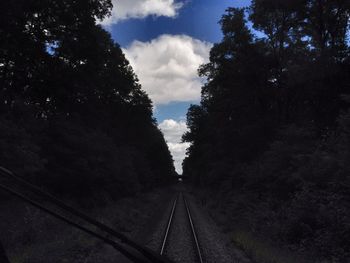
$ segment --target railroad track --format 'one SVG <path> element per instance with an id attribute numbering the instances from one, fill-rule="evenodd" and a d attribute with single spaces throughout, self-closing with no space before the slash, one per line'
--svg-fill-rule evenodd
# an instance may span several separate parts
<path id="1" fill-rule="evenodd" d="M 184 194 L 181 191 L 176 197 L 173 203 L 171 211 L 166 227 L 160 251 L 160 254 L 168 257 L 176 262 L 194 262 L 203 263 L 203 260 L 201 250 L 199 243 L 198 238 L 194 224 L 193 218 L 191 214 L 190 207 L 188 203 Z M 186 244 L 186 239 L 191 241 Z"/>
<path id="2" fill-rule="evenodd" d="M 189 205 L 184 194 L 180 191 L 174 201 L 165 231 L 160 253 L 151 250 L 130 239 L 122 233 L 117 232 L 108 226 L 92 218 L 70 206 L 55 197 L 10 171 L 0 166 L 0 189 L 10 194 L 57 219 L 109 245 L 120 252 L 130 261 L 140 263 L 165 263 L 169 262 L 194 263 L 202 263 L 203 261 L 200 247 Z M 4 253 L 0 248 L 0 263 L 2 257 Z M 44 204 L 43 200 L 47 201 Z"/>

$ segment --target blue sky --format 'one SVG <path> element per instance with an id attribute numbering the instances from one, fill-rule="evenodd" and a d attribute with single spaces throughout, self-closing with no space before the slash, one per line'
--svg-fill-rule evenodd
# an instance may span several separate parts
<path id="1" fill-rule="evenodd" d="M 152 15 L 142 18 L 132 18 L 124 20 L 112 25 L 108 29 L 111 33 L 114 40 L 120 44 L 124 48 L 128 47 L 133 41 L 138 40 L 144 42 L 154 39 L 163 34 L 168 34 L 173 35 L 182 34 L 190 36 L 197 39 L 213 43 L 220 41 L 222 37 L 219 21 L 226 8 L 231 6 L 238 7 L 248 6 L 251 0 L 183 0 L 184 6 L 178 12 L 177 17 L 166 17 L 162 16 L 156 17 Z M 156 107 L 155 116 L 159 123 L 166 119 L 171 118 L 179 119 L 185 115 L 188 107 L 191 102 L 178 102 L 178 108 L 176 103 L 172 102 L 169 106 L 163 105 Z"/>
<path id="2" fill-rule="evenodd" d="M 148 93 L 154 104 L 154 115 L 168 143 L 169 148 L 172 153 L 177 171 L 181 173 L 181 164 L 188 144 L 180 144 L 181 136 L 186 130 L 185 118 L 188 107 L 192 103 L 198 103 L 200 98 L 200 88 L 204 81 L 198 77 L 197 70 L 200 65 L 208 62 L 210 49 L 214 43 L 219 42 L 222 36 L 218 22 L 227 7 L 242 7 L 250 4 L 250 0 L 112 0 L 114 5 L 111 18 L 101 22 L 111 34 L 114 40 L 119 43 L 138 76 L 143 89 Z"/>
<path id="3" fill-rule="evenodd" d="M 113 25 L 110 31 L 114 40 L 124 47 L 128 46 L 133 40 L 148 41 L 162 34 L 185 34 L 201 40 L 203 40 L 214 43 L 220 41 L 222 36 L 218 22 L 227 7 L 233 6 L 238 7 L 248 6 L 251 0 L 192 0 L 190 1 L 184 1 L 184 6 L 179 10 L 178 15 L 174 18 L 170 17 L 159 17 L 149 16 L 143 19 L 129 19 Z"/>

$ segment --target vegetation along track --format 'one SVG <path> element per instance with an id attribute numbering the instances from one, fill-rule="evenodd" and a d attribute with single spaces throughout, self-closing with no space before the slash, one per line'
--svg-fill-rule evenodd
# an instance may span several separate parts
<path id="1" fill-rule="evenodd" d="M 176 262 L 196 262 L 203 263 L 201 249 L 199 245 L 198 237 L 193 220 L 191 213 L 189 204 L 186 199 L 185 195 L 181 192 L 179 192 L 176 197 L 173 203 L 170 215 L 168 220 L 163 238 L 161 247 L 160 254 L 166 256 L 172 260 Z"/>

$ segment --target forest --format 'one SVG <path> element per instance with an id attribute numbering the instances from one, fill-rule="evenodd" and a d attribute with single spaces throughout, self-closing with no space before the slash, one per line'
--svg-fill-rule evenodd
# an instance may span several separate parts
<path id="1" fill-rule="evenodd" d="M 168 183 L 175 174 L 172 158 L 162 134 L 158 128 L 152 112 L 152 103 L 148 96 L 142 89 L 137 78 L 118 44 L 113 41 L 109 33 L 100 26 L 98 22 L 110 14 L 112 4 L 110 0 L 73 1 L 69 0 L 10 0 L 0 1 L 0 165 L 15 172 L 29 181 L 64 199 L 81 202 L 88 206 L 149 190 Z"/>
<path id="2" fill-rule="evenodd" d="M 236 243 L 252 253 L 258 262 L 273 262 L 263 260 L 270 247 L 278 248 L 275 256 L 285 249 L 310 258 L 310 262 L 348 262 L 350 255 L 350 102 L 350 74 L 349 33 L 350 1 L 334 0 L 253 0 L 249 8 L 228 8 L 220 22 L 223 35 L 222 41 L 214 45 L 210 53 L 210 62 L 199 68 L 199 74 L 207 79 L 202 89 L 200 104 L 191 106 L 187 114 L 187 124 L 190 130 L 183 137 L 183 141 L 192 143 L 183 164 L 185 174 L 195 187 L 199 188 L 205 201 L 218 221 L 234 234 L 233 238 Z M 276 256 L 275 262 L 294 262 L 290 256 L 279 261 Z"/>
<path id="3" fill-rule="evenodd" d="M 319 262 L 347 263 L 350 255 L 350 0 L 253 0 L 248 8 L 228 8 L 219 21 L 224 38 L 210 50 L 210 61 L 199 68 L 199 76 L 205 79 L 199 103 L 191 105 L 187 114 L 188 131 L 182 137 L 183 142 L 190 143 L 183 165 L 183 177 L 216 222 L 238 247 L 257 263 Z M 153 114 L 153 105 L 120 47 L 99 22 L 111 14 L 112 0 L 1 0 L 0 5 L 0 166 L 10 170 L 49 193 L 106 221 L 110 221 L 119 231 L 130 232 L 137 227 L 142 228 L 147 216 L 152 219 L 151 210 L 162 210 L 158 200 L 166 202 L 164 193 L 177 175 L 168 146 Z M 5 208 L 0 215 L 0 228 L 18 232 L 1 236 L 6 248 L 15 248 L 8 255 L 17 262 L 37 262 L 35 256 L 44 261 L 49 254 L 58 261 L 61 257 L 51 252 L 61 245 L 63 252 L 73 248 L 66 262 L 87 262 L 85 258 L 78 260 L 73 257 L 87 250 L 105 251 L 85 237 L 58 224 L 36 210 L 21 205 L 0 191 L 0 207 Z M 77 249 L 56 237 L 82 241 Z"/>

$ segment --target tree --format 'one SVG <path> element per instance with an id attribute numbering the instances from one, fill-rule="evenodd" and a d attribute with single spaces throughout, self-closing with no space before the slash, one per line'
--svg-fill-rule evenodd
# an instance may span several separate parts
<path id="1" fill-rule="evenodd" d="M 95 22 L 109 15 L 112 6 L 110 0 L 93 0 L 33 1 L 15 0 L 0 2 L 0 36 L 2 40 L 0 46 L 0 129 L 6 130 L 0 139 L 0 147 L 10 153 L 0 157 L 0 162 L 12 167 L 19 162 L 34 169 L 23 169 L 38 183 L 44 184 L 50 190 L 73 199 L 101 198 L 107 195 L 117 198 L 151 188 L 168 182 L 175 172 L 171 156 L 164 139 L 152 115 L 152 102 L 142 89 L 134 72 L 118 44 L 113 41 L 110 34 Z M 18 138 L 8 143 L 12 129 L 17 131 L 11 136 Z"/>
<path id="2" fill-rule="evenodd" d="M 221 161 L 225 159 L 228 163 L 234 164 L 239 161 L 245 161 L 250 159 L 265 147 L 264 138 L 270 136 L 269 120 L 270 102 L 270 91 L 264 87 L 271 86 L 266 77 L 269 71 L 269 63 L 264 56 L 266 49 L 262 42 L 254 42 L 254 37 L 246 24 L 245 9 L 230 8 L 220 21 L 224 37 L 221 43 L 214 45 L 210 54 L 210 62 L 200 68 L 199 72 L 201 76 L 207 77 L 207 82 L 202 90 L 201 106 L 191 106 L 187 116 L 187 120 L 190 131 L 184 135 L 184 140 L 192 142 L 189 152 L 190 158 L 198 160 L 196 168 L 205 167 L 212 164 L 214 160 Z M 208 144 L 210 150 L 205 153 L 196 149 Z M 185 163 L 189 170 L 190 165 L 188 159 Z"/>
<path id="3" fill-rule="evenodd" d="M 306 22 L 305 31 L 306 35 L 310 37 L 311 43 L 315 48 L 317 53 L 318 53 L 322 56 L 330 52 L 334 57 L 343 56 L 346 51 L 347 47 L 346 41 L 350 15 L 350 5 L 348 1 L 332 0 L 310 0 L 306 2 Z"/>
<path id="4" fill-rule="evenodd" d="M 229 8 L 222 17 L 221 24 L 224 37 L 220 43 L 214 45 L 210 53 L 210 62 L 200 67 L 199 73 L 208 79 L 203 86 L 200 105 L 191 105 L 187 115 L 188 132 L 182 138 L 191 144 L 183 164 L 184 175 L 191 177 L 193 182 L 214 204 L 211 209 L 220 213 L 221 222 L 229 222 L 226 227 L 239 226 L 239 230 L 246 229 L 253 236 L 277 247 L 290 247 L 299 252 L 306 253 L 316 261 L 345 261 L 349 256 L 348 229 L 346 224 L 349 205 L 348 195 L 349 191 L 349 86 L 349 43 L 347 39 L 349 27 L 349 1 L 323 0 L 298 0 L 294 1 L 254 0 L 248 9 Z M 249 22 L 256 31 L 250 29 Z"/>

